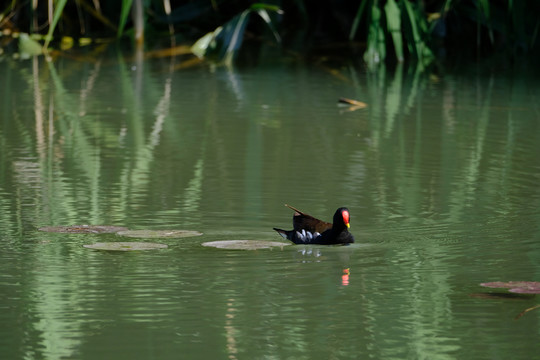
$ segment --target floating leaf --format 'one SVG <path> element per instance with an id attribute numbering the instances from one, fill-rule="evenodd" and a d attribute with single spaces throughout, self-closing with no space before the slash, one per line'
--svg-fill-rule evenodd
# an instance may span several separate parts
<path id="1" fill-rule="evenodd" d="M 83 245 L 83 247 L 96 250 L 113 251 L 133 251 L 146 250 L 163 249 L 169 247 L 164 244 L 144 242 L 107 242 L 105 243 L 96 243 L 87 245 Z"/>
<path id="2" fill-rule="evenodd" d="M 540 283 L 536 282 L 530 282 L 525 285 L 515 288 L 511 288 L 508 292 L 523 294 L 540 294 Z"/>
<path id="3" fill-rule="evenodd" d="M 215 241 L 202 243 L 203 246 L 209 247 L 213 247 L 222 249 L 239 250 L 252 250 L 265 249 L 275 247 L 282 247 L 286 246 L 291 245 L 290 243 L 276 242 L 271 241 L 249 240 L 226 240 L 222 241 Z"/>
<path id="4" fill-rule="evenodd" d="M 177 238 L 197 236 L 203 235 L 201 232 L 188 230 L 126 230 L 122 231 L 118 231 L 118 235 L 123 236 L 137 238 Z"/>
<path id="5" fill-rule="evenodd" d="M 121 231 L 127 230 L 126 227 L 113 226 L 99 225 L 73 225 L 69 226 L 54 226 L 42 227 L 37 230 L 46 232 L 67 233 L 98 234 L 105 233 L 115 233 Z"/>
<path id="6" fill-rule="evenodd" d="M 512 281 L 508 282 L 495 282 L 481 283 L 480 285 L 485 287 L 496 288 L 507 288 L 510 292 L 517 293 L 522 293 L 535 294 L 540 293 L 540 282 L 528 281 Z"/>

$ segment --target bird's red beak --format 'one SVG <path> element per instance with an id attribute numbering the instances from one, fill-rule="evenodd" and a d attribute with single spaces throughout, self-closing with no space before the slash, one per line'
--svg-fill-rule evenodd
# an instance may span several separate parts
<path id="1" fill-rule="evenodd" d="M 350 229 L 350 225 L 349 222 L 350 216 L 348 211 L 343 211 L 342 214 L 344 223 L 348 229 L 349 227 Z"/>

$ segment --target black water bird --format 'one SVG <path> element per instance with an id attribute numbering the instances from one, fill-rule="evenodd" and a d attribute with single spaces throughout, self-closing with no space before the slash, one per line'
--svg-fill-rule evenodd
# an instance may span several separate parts
<path id="1" fill-rule="evenodd" d="M 295 211 L 293 218 L 293 230 L 285 230 L 274 228 L 281 236 L 297 244 L 318 244 L 325 245 L 348 244 L 354 242 L 354 237 L 348 230 L 350 227 L 350 215 L 349 210 L 345 207 L 341 207 L 337 209 L 333 217 L 333 223 L 329 223 L 318 219 L 286 204 L 284 205 Z"/>

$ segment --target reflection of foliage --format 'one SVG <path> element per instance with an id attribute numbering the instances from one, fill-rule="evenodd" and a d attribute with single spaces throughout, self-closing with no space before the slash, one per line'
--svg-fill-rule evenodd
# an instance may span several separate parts
<path id="1" fill-rule="evenodd" d="M 240 354 L 249 346 L 260 346 L 260 339 L 286 340 L 299 358 L 309 350 L 314 325 L 321 334 L 332 327 L 336 334 L 348 334 L 361 321 L 373 336 L 385 334 L 372 342 L 378 345 L 397 333 L 382 327 L 395 322 L 396 314 L 406 313 L 416 347 L 428 344 L 426 333 L 454 323 L 455 272 L 448 270 L 451 254 L 442 241 L 467 239 L 463 256 L 480 253 L 486 257 L 497 247 L 497 264 L 523 261 L 523 254 L 514 251 L 510 241 L 476 252 L 474 233 L 499 240 L 499 232 L 528 223 L 537 224 L 539 193 L 535 168 L 538 146 L 537 120 L 530 115 L 539 113 L 536 84 L 494 76 L 471 79 L 457 76 L 431 77 L 414 67 L 397 66 L 393 73 L 382 68 L 363 77 L 354 66 L 340 67 L 341 77 L 302 67 L 296 74 L 287 66 L 247 74 L 226 69 L 165 72 L 162 59 L 128 64 L 125 59 L 84 62 L 62 59 L 45 65 L 36 57 L 30 62 L 7 62 L 1 73 L 0 181 L 0 208 L 10 215 L 0 217 L 0 222 L 8 234 L 20 234 L 37 225 L 88 222 L 144 226 L 180 223 L 214 230 L 226 221 L 225 228 L 264 231 L 269 208 L 281 208 L 284 199 L 320 209 L 332 202 L 346 202 L 355 212 L 355 226 L 396 230 L 392 237 L 410 232 L 412 241 L 405 246 L 384 245 L 384 251 L 396 252 L 373 260 L 362 251 L 367 267 L 352 283 L 367 283 L 361 311 L 348 309 L 353 325 L 334 324 L 334 312 L 320 312 L 322 320 L 308 315 L 301 321 L 291 314 L 301 314 L 307 284 L 322 279 L 317 295 L 321 305 L 339 302 L 345 293 L 334 290 L 341 277 L 340 267 L 333 278 L 299 265 L 321 265 L 315 261 L 291 265 L 277 277 L 265 272 L 276 268 L 262 266 L 256 271 L 239 255 L 225 251 L 192 249 L 190 255 L 171 263 L 163 273 L 153 261 L 110 257 L 118 276 L 111 277 L 109 266 L 96 266 L 92 261 L 104 254 L 85 251 L 84 257 L 73 254 L 65 264 L 57 264 L 59 247 L 71 255 L 73 242 L 35 248 L 37 268 L 47 270 L 35 276 L 37 285 L 23 282 L 21 287 L 43 294 L 37 311 L 42 320 L 36 328 L 51 337 L 63 330 L 88 326 L 88 318 L 61 323 L 55 315 L 72 306 L 103 310 L 133 318 L 132 308 L 121 300 L 133 299 L 139 310 L 147 306 L 135 292 L 159 296 L 162 289 L 152 281 L 145 287 L 132 274 L 163 274 L 169 288 L 197 290 L 210 312 L 208 319 L 221 319 Z M 387 290 L 378 293 L 371 268 L 394 268 L 406 295 L 397 304 Z M 361 99 L 370 105 L 364 110 L 338 116 L 335 101 L 338 93 Z M 105 279 L 121 291 L 115 302 L 95 294 L 105 294 L 100 281 Z M 178 298 L 178 306 L 193 310 L 193 295 Z M 471 222 L 480 208 L 486 216 L 486 223 Z M 280 294 L 277 282 L 292 283 L 287 294 Z M 339 357 L 340 346 L 327 346 L 330 357 Z M 201 261 L 224 262 L 224 266 L 201 266 Z M 352 345 L 345 336 L 329 340 Z M 42 280 L 55 276 L 59 280 L 52 285 Z M 396 292 L 394 277 L 386 288 Z M 324 263 L 331 252 L 315 259 Z M 332 171 L 319 171 L 322 163 Z M 263 351 L 276 351 L 270 344 Z"/>
<path id="2" fill-rule="evenodd" d="M 369 157 L 332 140 L 336 129 L 328 129 L 329 138 L 321 139 L 317 126 L 304 128 L 301 135 L 283 123 L 286 111 L 296 117 L 307 116 L 286 104 L 304 102 L 311 92 L 291 91 L 284 100 L 278 75 L 262 91 L 255 82 L 244 82 L 233 72 L 220 73 L 219 82 L 201 82 L 205 93 L 212 94 L 223 83 L 226 89 L 219 94 L 205 97 L 204 108 L 195 94 L 185 94 L 173 101 L 174 73 L 168 73 L 159 85 L 148 78 L 150 69 L 139 63 L 130 71 L 122 58 L 114 69 L 121 86 L 115 88 L 121 100 L 111 104 L 106 101 L 110 88 L 103 85 L 113 70 L 98 59 L 92 66 L 84 65 L 85 79 L 77 92 L 67 87 L 53 62 L 42 67 L 36 58 L 31 68 L 2 74 L 6 105 L 12 93 L 23 83 L 34 92 L 35 107 L 10 112 L 11 105 L 0 107 L 4 121 L 1 134 L 6 145 L 15 137 L 26 149 L 34 149 L 37 161 L 16 161 L 13 166 L 17 173 L 16 182 L 23 187 L 30 181 L 40 181 L 32 189 L 46 188 L 46 193 L 34 196 L 46 205 L 45 224 L 88 223 L 110 222 L 102 214 L 114 214 L 122 218 L 137 204 L 174 216 L 200 216 L 200 205 L 210 184 L 227 194 L 227 182 L 221 183 L 212 179 L 230 177 L 237 165 L 246 164 L 246 196 L 258 196 L 265 188 L 265 178 L 281 171 L 265 164 L 264 156 L 291 157 L 292 163 L 303 163 L 302 156 L 281 146 L 269 150 L 260 126 L 269 126 L 280 131 L 283 144 L 296 143 L 299 136 L 325 145 L 321 156 L 326 162 L 335 157 L 342 158 L 351 153 L 358 154 L 349 164 L 351 177 L 345 183 L 355 183 L 357 174 L 371 168 L 369 184 L 377 186 L 370 208 L 383 217 L 406 216 L 414 217 L 439 205 L 450 218 L 458 221 L 467 213 L 469 201 L 478 195 L 478 181 L 488 182 L 481 189 L 508 195 L 511 183 L 512 162 L 515 157 L 521 123 L 515 120 L 521 116 L 511 105 L 506 109 L 510 130 L 503 146 L 494 147 L 490 139 L 493 82 L 483 82 L 478 96 L 455 91 L 453 82 L 427 76 L 420 70 L 398 66 L 393 74 L 382 69 L 362 79 L 351 66 L 345 74 L 351 84 L 361 84 L 367 80 L 365 89 L 355 85 L 356 97 L 370 105 L 362 111 L 369 116 L 365 123 L 353 125 L 360 134 L 368 128 Z M 253 119 L 240 129 L 247 134 L 237 137 L 221 121 L 221 101 L 232 101 Z M 416 110 L 426 97 L 426 88 L 448 86 L 440 100 L 441 123 L 432 121 L 433 114 L 426 115 Z M 430 138 L 422 135 L 427 131 L 440 132 L 440 167 L 424 169 L 424 164 L 430 161 Z M 182 165 L 175 178 L 150 177 L 154 172 L 161 173 L 164 162 L 172 156 Z M 470 115 L 466 107 L 455 107 L 455 103 L 470 102 L 470 98 L 481 99 L 475 105 L 481 109 L 472 125 L 458 120 Z M 504 168 L 498 182 L 485 175 L 485 162 L 499 159 Z M 101 184 L 105 177 L 114 184 L 114 197 L 103 203 Z M 63 75 L 81 71 L 80 62 L 62 66 Z M 418 198 L 418 191 L 441 186 L 449 191 L 436 191 L 424 198 Z M 149 189 L 154 187 L 158 194 L 181 193 L 180 198 L 170 199 L 165 195 L 146 197 Z M 316 175 L 322 185 L 336 181 L 329 172 Z M 200 121 L 181 120 L 184 113 L 200 113 Z M 76 174 L 72 181 L 85 186 L 77 190 L 66 179 L 67 174 Z M 511 203 L 496 204 L 500 211 L 512 213 Z M 258 108 L 252 104 L 263 104 L 270 98 L 276 98 L 277 103 Z M 0 152 L 5 163 L 12 152 L 6 149 Z M 144 88 L 144 102 L 154 104 L 151 111 L 141 105 Z M 111 112 L 122 121 L 106 122 Z M 449 183 L 445 180 L 456 176 L 465 181 Z M 81 204 L 86 204 L 87 214 L 78 214 Z M 260 209 L 260 204 L 251 202 L 255 215 Z M 433 170 L 421 178 L 409 175 Z M 450 191 L 452 199 L 436 197 Z M 194 134 L 173 139 L 170 134 Z M 171 105 L 176 108 L 174 122 L 170 111 Z M 466 139 L 474 139 L 474 144 L 462 145 Z M 70 200 L 64 202 L 56 201 L 56 195 Z M 175 148 L 175 154 L 166 154 L 169 148 Z M 390 195 L 398 205 L 385 200 Z M 351 188 L 352 198 L 359 195 Z M 509 102 L 518 95 L 509 94 Z M 239 163 L 228 163 L 233 158 Z"/>

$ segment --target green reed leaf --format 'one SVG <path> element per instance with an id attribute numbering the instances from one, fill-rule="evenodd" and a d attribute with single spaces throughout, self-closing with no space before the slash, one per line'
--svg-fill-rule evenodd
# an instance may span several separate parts
<path id="1" fill-rule="evenodd" d="M 53 18 L 51 23 L 49 27 L 48 34 L 47 32 L 45 43 L 43 47 L 45 49 L 47 49 L 49 44 L 52 39 L 52 36 L 54 32 L 54 30 L 62 14 L 64 8 L 67 2 L 67 0 L 59 0 L 56 2 L 56 6 L 53 13 Z"/>
<path id="2" fill-rule="evenodd" d="M 353 40 L 356 34 L 360 20 L 363 14 L 365 7 L 365 6 L 368 1 L 369 0 L 363 0 L 360 5 L 358 9 L 357 13 L 354 19 L 349 36 L 349 40 Z"/>
<path id="3" fill-rule="evenodd" d="M 133 3 L 133 0 L 122 0 L 122 4 L 120 18 L 117 33 L 117 37 L 120 37 L 122 34 Z"/>
<path id="4" fill-rule="evenodd" d="M 403 50 L 403 46 L 401 32 L 401 11 L 394 0 L 388 0 L 384 7 L 386 16 L 387 29 L 391 36 L 394 46 L 396 57 L 399 62 L 404 62 Z"/>

